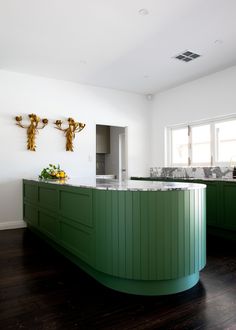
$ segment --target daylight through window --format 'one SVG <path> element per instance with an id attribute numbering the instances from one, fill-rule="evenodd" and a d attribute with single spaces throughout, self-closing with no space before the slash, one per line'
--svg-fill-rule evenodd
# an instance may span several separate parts
<path id="1" fill-rule="evenodd" d="M 225 118 L 221 120 L 209 121 L 196 124 L 177 126 L 168 128 L 168 139 L 167 143 L 168 161 L 168 165 L 173 166 L 205 166 L 224 165 L 228 166 L 231 165 L 232 161 L 236 159 L 236 118 L 229 117 L 229 119 Z"/>

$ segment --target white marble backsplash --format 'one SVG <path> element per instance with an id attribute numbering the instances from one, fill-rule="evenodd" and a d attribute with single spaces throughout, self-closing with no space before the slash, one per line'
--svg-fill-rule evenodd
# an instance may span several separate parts
<path id="1" fill-rule="evenodd" d="M 150 177 L 160 177 L 164 178 L 168 177 L 173 178 L 232 178 L 233 174 L 232 175 L 233 169 L 232 167 L 177 167 L 151 167 L 150 170 Z"/>

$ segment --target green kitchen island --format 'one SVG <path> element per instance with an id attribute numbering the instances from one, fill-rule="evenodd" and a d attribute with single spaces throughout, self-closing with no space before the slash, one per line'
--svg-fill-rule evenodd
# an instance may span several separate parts
<path id="1" fill-rule="evenodd" d="M 199 280 L 199 272 L 206 264 L 206 227 L 205 184 L 165 182 L 102 180 L 69 179 L 64 184 L 60 181 L 51 181 L 29 180 L 23 179 L 23 213 L 27 226 L 82 269 L 101 283 L 110 288 L 127 293 L 143 295 L 162 295 L 175 293 L 186 290 L 194 286 Z"/>

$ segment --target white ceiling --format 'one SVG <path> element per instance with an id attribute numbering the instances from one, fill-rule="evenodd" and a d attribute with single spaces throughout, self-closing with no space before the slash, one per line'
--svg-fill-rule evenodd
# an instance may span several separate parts
<path id="1" fill-rule="evenodd" d="M 153 93 L 166 89 L 236 64 L 236 0 L 231 0 L 0 0 L 0 68 L 7 70 L 32 74 L 77 82 L 146 94 Z M 172 58 L 184 50 L 188 50 L 201 54 L 202 57 L 187 63 Z M 141 8 L 146 8 L 150 14 L 143 16 L 138 13 Z"/>

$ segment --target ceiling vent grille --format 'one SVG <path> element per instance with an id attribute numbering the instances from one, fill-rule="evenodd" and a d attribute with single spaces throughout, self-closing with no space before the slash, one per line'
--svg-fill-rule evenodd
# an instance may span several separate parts
<path id="1" fill-rule="evenodd" d="M 174 56 L 174 58 L 184 62 L 189 62 L 200 57 L 201 55 L 198 54 L 187 50 L 188 51 L 185 51 L 176 56 Z"/>

